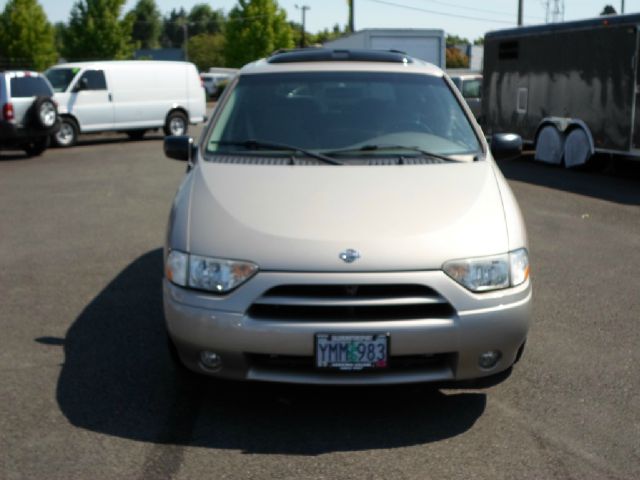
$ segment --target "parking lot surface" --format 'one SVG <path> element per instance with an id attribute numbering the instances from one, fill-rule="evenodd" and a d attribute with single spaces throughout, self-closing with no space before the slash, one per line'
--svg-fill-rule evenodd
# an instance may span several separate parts
<path id="1" fill-rule="evenodd" d="M 640 165 L 625 165 L 601 174 L 546 167 L 521 159 L 500 164 L 517 196 L 528 225 L 534 286 L 533 323 L 524 357 L 504 383 L 485 389 L 436 389 L 423 385 L 376 388 L 320 388 L 228 383 L 177 375 L 166 350 L 161 303 L 162 244 L 169 207 L 186 165 L 163 157 L 161 135 L 150 135 L 142 141 L 127 141 L 124 136 L 89 137 L 74 149 L 53 149 L 34 159 L 0 151 L 0 359 L 0 477 L 4 479 L 325 478 L 640 479 Z"/>

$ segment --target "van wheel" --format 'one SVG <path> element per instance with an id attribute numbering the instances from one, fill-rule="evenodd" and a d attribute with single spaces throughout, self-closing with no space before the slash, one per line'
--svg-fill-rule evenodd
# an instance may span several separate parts
<path id="1" fill-rule="evenodd" d="M 52 137 L 54 144 L 59 147 L 70 147 L 76 144 L 78 135 L 78 127 L 75 121 L 69 118 L 65 118 L 61 118 L 61 122 L 60 129 Z"/>
<path id="2" fill-rule="evenodd" d="M 172 135 L 177 136 L 186 134 L 188 129 L 188 123 L 187 118 L 185 114 L 179 111 L 172 111 L 168 116 L 164 127 L 164 131 L 165 135 Z"/>
<path id="3" fill-rule="evenodd" d="M 57 110 L 55 105 L 51 99 L 46 97 L 39 97 L 34 100 L 32 107 L 33 122 L 37 128 L 48 129 L 52 128 L 55 124 L 57 119 Z"/>
<path id="4" fill-rule="evenodd" d="M 139 140 L 143 138 L 146 132 L 146 130 L 130 130 L 132 131 L 127 131 L 126 133 L 131 140 Z"/>
<path id="5" fill-rule="evenodd" d="M 50 137 L 44 136 L 35 139 L 26 144 L 25 144 L 23 148 L 28 157 L 32 157 L 41 155 L 47 148 L 50 143 Z"/>

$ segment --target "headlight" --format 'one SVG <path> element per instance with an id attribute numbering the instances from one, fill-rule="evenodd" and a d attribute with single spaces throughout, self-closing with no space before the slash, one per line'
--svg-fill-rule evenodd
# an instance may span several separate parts
<path id="1" fill-rule="evenodd" d="M 483 292 L 517 286 L 525 282 L 529 276 L 529 261 L 526 249 L 519 249 L 504 255 L 449 261 L 443 265 L 444 272 L 457 282 L 473 292 Z"/>
<path id="2" fill-rule="evenodd" d="M 254 263 L 206 257 L 188 254 L 174 250 L 169 253 L 166 262 L 166 278 L 177 285 L 220 293 L 225 293 L 235 288 L 245 282 L 257 272 L 258 268 Z"/>

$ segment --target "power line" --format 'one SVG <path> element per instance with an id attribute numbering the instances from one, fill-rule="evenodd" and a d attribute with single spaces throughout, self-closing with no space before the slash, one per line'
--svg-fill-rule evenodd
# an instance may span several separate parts
<path id="1" fill-rule="evenodd" d="M 463 5 L 453 4 L 449 2 L 436 0 L 421 0 L 453 8 L 463 9 L 469 11 L 474 11 L 512 17 L 514 14 L 502 11 L 491 10 L 487 9 L 470 7 Z M 526 18 L 530 19 L 541 20 L 545 19 L 541 17 L 531 16 L 526 16 Z"/>
<path id="2" fill-rule="evenodd" d="M 443 16 L 451 17 L 455 18 L 496 23 L 510 25 L 514 25 L 514 22 L 510 21 L 486 18 L 468 16 L 450 13 L 441 12 L 423 8 L 401 4 L 384 0 L 370 0 L 368 1 L 400 8 Z"/>

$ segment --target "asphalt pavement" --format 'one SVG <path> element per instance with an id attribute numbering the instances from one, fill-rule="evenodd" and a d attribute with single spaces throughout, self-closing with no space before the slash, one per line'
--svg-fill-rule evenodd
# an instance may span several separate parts
<path id="1" fill-rule="evenodd" d="M 166 347 L 161 306 L 162 244 L 170 205 L 186 165 L 163 157 L 161 135 L 150 135 L 142 141 L 131 141 L 121 134 L 85 138 L 73 149 L 51 149 L 37 159 L 0 151 L 0 479 L 360 479 L 640 479 L 640 164 L 610 165 L 606 172 L 569 171 L 536 164 L 525 158 L 500 164 L 520 203 L 528 226 L 534 286 L 533 322 L 524 356 L 507 381 L 487 389 L 435 389 L 427 385 L 366 388 L 330 388 L 230 383 L 180 376 L 172 366 Z"/>

